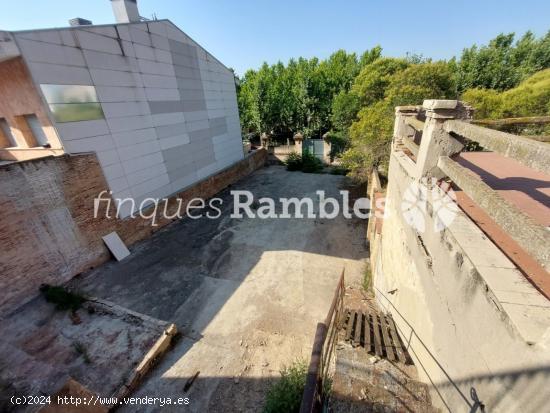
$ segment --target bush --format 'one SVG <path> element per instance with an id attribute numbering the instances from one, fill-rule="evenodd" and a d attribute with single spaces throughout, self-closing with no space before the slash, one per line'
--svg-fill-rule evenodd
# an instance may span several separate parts
<path id="1" fill-rule="evenodd" d="M 478 119 L 494 119 L 514 117 L 542 116 L 550 114 L 550 68 L 534 74 L 514 88 L 500 93 L 494 90 L 486 89 L 472 89 L 468 90 L 462 95 L 462 99 L 472 105 L 475 109 L 474 115 Z"/>
<path id="2" fill-rule="evenodd" d="M 478 119 L 497 118 L 501 116 L 502 97 L 497 91 L 488 89 L 470 89 L 463 93 L 462 98 L 465 102 L 467 102 L 475 108 L 474 116 Z"/>
<path id="3" fill-rule="evenodd" d="M 288 413 L 299 412 L 307 374 L 307 364 L 303 361 L 296 361 L 291 366 L 283 368 L 280 373 L 282 378 L 270 388 L 267 395 L 266 404 L 264 408 L 264 413 Z"/>
<path id="4" fill-rule="evenodd" d="M 349 171 L 348 169 L 341 166 L 332 166 L 330 169 L 329 173 L 333 175 L 347 175 Z"/>
<path id="5" fill-rule="evenodd" d="M 302 156 L 302 172 L 307 173 L 320 173 L 323 169 L 323 164 L 321 160 L 317 158 L 314 154 L 306 150 Z"/>
<path id="6" fill-rule="evenodd" d="M 293 151 L 288 157 L 285 163 L 287 171 L 301 171 L 305 173 L 317 173 L 321 172 L 323 168 L 323 164 L 316 156 L 309 152 L 310 151 L 305 150 L 303 154 L 301 155 Z"/>
<path id="7" fill-rule="evenodd" d="M 59 286 L 51 286 L 47 284 L 43 284 L 40 288 L 40 290 L 45 297 L 46 301 L 52 303 L 56 305 L 56 309 L 62 311 L 66 310 L 77 311 L 87 299 L 77 294 L 72 293 L 68 291 L 64 288 Z"/>
<path id="8" fill-rule="evenodd" d="M 293 152 L 289 154 L 285 163 L 287 171 L 298 171 L 302 170 L 303 163 L 302 160 L 302 156 L 295 152 Z"/>

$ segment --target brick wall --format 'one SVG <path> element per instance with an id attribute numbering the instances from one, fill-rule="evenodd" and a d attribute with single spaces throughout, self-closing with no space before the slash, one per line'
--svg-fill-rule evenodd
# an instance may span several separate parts
<path id="1" fill-rule="evenodd" d="M 0 220 L 0 291 L 0 314 L 4 314 L 33 297 L 42 283 L 61 284 L 76 275 L 111 258 L 100 237 L 116 230 L 126 244 L 130 245 L 149 236 L 153 232 L 172 221 L 158 217 L 158 227 L 152 227 L 149 221 L 140 218 L 119 220 L 93 217 L 94 199 L 102 191 L 108 188 L 96 156 L 92 153 L 75 156 L 50 157 L 0 166 L 0 206 L 2 213 Z M 258 150 L 241 161 L 202 181 L 171 198 L 169 213 L 173 213 L 177 198 L 182 198 L 183 206 L 194 197 L 209 198 L 232 183 L 251 173 L 265 163 L 267 155 L 265 150 Z M 114 216 L 114 202 L 111 212 Z"/>

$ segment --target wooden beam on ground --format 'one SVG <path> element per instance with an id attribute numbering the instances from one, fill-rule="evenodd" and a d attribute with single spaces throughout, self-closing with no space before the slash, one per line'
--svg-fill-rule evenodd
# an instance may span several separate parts
<path id="1" fill-rule="evenodd" d="M 355 347 L 361 345 L 361 341 L 362 323 L 362 314 L 361 312 L 357 312 L 357 319 L 355 327 L 354 342 L 353 346 Z"/>
<path id="2" fill-rule="evenodd" d="M 372 346 L 371 339 L 371 328 L 370 315 L 368 309 L 365 312 L 365 321 L 364 323 L 365 327 L 364 331 L 365 331 L 364 341 L 367 352 L 371 352 L 371 344 Z"/>
<path id="3" fill-rule="evenodd" d="M 380 321 L 383 339 L 387 357 L 390 361 L 397 361 L 397 358 L 395 357 L 390 338 L 388 331 L 389 328 L 386 321 L 384 314 L 380 313 Z"/>
<path id="4" fill-rule="evenodd" d="M 349 317 L 346 329 L 345 337 L 345 341 L 350 341 L 354 323 L 355 322 L 356 312 L 354 311 L 352 311 L 349 313 Z"/>
<path id="5" fill-rule="evenodd" d="M 403 363 L 407 363 L 407 358 L 404 350 L 402 346 L 401 341 L 396 328 L 395 323 L 392 317 L 388 314 L 387 316 L 390 329 L 390 334 L 394 344 L 398 359 Z"/>
<path id="6" fill-rule="evenodd" d="M 375 352 L 379 357 L 383 357 L 383 353 L 381 341 L 380 330 L 378 318 L 378 315 L 375 313 L 373 313 L 373 320 L 374 342 Z"/>

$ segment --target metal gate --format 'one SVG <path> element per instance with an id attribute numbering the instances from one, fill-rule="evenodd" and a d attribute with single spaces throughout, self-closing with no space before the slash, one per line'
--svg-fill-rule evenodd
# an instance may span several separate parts
<path id="1" fill-rule="evenodd" d="M 313 154 L 318 158 L 323 161 L 324 161 L 324 140 L 322 139 L 304 139 L 302 147 L 303 152 L 308 151 Z"/>

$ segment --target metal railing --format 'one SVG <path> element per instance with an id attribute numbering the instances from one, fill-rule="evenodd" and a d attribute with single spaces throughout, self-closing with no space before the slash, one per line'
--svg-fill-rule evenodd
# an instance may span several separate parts
<path id="1" fill-rule="evenodd" d="M 323 322 L 318 323 L 306 380 L 304 391 L 300 408 L 300 413 L 312 413 L 321 411 L 323 405 L 327 400 L 326 389 L 330 363 L 334 351 L 338 336 L 338 329 L 342 322 L 344 294 L 345 293 L 344 270 L 342 270 L 327 317 Z"/>

